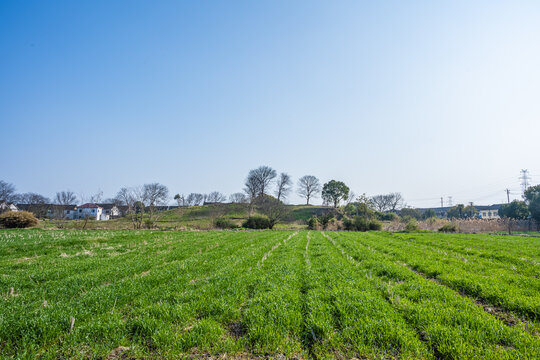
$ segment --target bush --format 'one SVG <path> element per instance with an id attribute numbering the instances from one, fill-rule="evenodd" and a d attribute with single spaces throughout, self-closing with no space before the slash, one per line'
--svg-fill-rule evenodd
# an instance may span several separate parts
<path id="1" fill-rule="evenodd" d="M 321 217 L 320 223 L 321 223 L 323 230 L 326 230 L 329 224 L 333 222 L 335 219 L 334 215 L 330 213 L 327 213 Z"/>
<path id="2" fill-rule="evenodd" d="M 394 221 L 398 219 L 399 218 L 398 215 L 392 212 L 376 212 L 375 214 L 378 220 L 383 221 Z"/>
<path id="3" fill-rule="evenodd" d="M 369 230 L 372 231 L 378 231 L 382 230 L 382 223 L 378 221 L 374 220 L 373 220 L 369 222 Z"/>
<path id="4" fill-rule="evenodd" d="M 216 218 L 214 222 L 215 227 L 222 229 L 231 229 L 238 228 L 238 225 L 237 225 L 229 219 L 227 218 Z"/>
<path id="5" fill-rule="evenodd" d="M 419 230 L 418 223 L 415 218 L 411 218 L 413 219 L 410 219 L 405 228 L 405 231 L 410 232 L 414 232 Z"/>
<path id="6" fill-rule="evenodd" d="M 343 221 L 343 225 L 345 230 L 352 231 L 360 231 L 364 232 L 366 231 L 373 230 L 377 231 L 382 229 L 382 224 L 378 221 L 374 220 L 370 220 L 361 216 L 357 216 L 352 219 L 346 217 Z"/>
<path id="7" fill-rule="evenodd" d="M 147 229 L 153 229 L 154 227 L 154 221 L 149 219 L 145 219 L 144 222 L 145 225 Z"/>
<path id="8" fill-rule="evenodd" d="M 308 227 L 308 229 L 313 230 L 314 230 L 318 229 L 319 225 L 319 220 L 316 216 L 312 216 L 308 221 L 307 223 Z"/>
<path id="9" fill-rule="evenodd" d="M 15 211 L 10 211 L 4 213 L 0 215 L 0 225 L 6 228 L 26 228 L 38 225 L 38 221 L 33 213 L 25 211 L 13 212 Z"/>
<path id="10" fill-rule="evenodd" d="M 269 218 L 262 216 L 252 216 L 247 219 L 247 220 L 243 222 L 242 226 L 245 228 L 254 229 L 270 229 L 273 227 L 271 222 Z"/>
<path id="11" fill-rule="evenodd" d="M 440 232 L 450 233 L 454 233 L 458 231 L 458 227 L 456 224 L 452 223 L 447 223 L 437 230 Z"/>

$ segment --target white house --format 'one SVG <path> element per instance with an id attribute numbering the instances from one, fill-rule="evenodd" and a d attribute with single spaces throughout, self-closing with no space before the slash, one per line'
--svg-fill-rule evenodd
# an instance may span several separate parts
<path id="1" fill-rule="evenodd" d="M 109 215 L 103 212 L 103 207 L 93 203 L 87 203 L 76 207 L 72 219 L 84 219 L 89 218 L 87 219 L 104 220 L 109 220 Z"/>
<path id="2" fill-rule="evenodd" d="M 495 205 L 483 206 L 478 206 L 477 208 L 478 212 L 478 216 L 483 219 L 499 219 L 500 217 L 498 213 L 498 211 L 501 206 L 501 204 L 493 204 Z"/>
<path id="3" fill-rule="evenodd" d="M 120 208 L 117 205 L 109 203 L 110 204 L 104 203 L 102 204 L 95 204 L 102 208 L 102 214 L 105 214 L 108 218 L 104 220 L 107 220 L 115 218 L 122 216 L 122 212 Z"/>
<path id="4" fill-rule="evenodd" d="M 9 211 L 19 211 L 18 207 L 15 204 L 6 202 L 7 201 L 0 201 L 0 213 L 1 213 Z"/>

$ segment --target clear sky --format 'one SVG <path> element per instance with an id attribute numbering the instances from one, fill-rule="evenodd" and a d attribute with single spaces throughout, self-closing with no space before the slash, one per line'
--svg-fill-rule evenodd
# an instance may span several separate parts
<path id="1" fill-rule="evenodd" d="M 540 1 L 139 1 L 4 1 L 0 2 L 0 179 L 14 183 L 20 192 L 34 191 L 52 197 L 56 191 L 68 189 L 87 196 L 100 190 L 109 198 L 121 187 L 160 181 L 173 193 L 220 191 L 227 194 L 241 190 L 248 170 L 263 164 L 291 174 L 295 181 L 304 174 L 314 174 L 324 182 L 332 179 L 343 180 L 355 193 L 373 194 L 400 191 L 411 206 L 439 206 L 441 197 L 453 196 L 453 201 L 486 204 L 505 201 L 504 188 L 512 188 L 514 198 L 519 196 L 519 170 L 529 168 L 533 184 L 540 181 Z M 294 194 L 289 202 L 302 201 Z"/>

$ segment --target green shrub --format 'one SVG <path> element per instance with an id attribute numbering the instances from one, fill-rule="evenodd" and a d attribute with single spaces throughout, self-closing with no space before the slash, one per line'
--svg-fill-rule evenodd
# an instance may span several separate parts
<path id="1" fill-rule="evenodd" d="M 273 227 L 271 222 L 269 218 L 268 217 L 260 216 L 252 216 L 247 219 L 247 220 L 243 222 L 242 226 L 245 228 L 254 229 L 270 229 Z"/>
<path id="2" fill-rule="evenodd" d="M 145 225 L 147 229 L 153 229 L 154 227 L 154 221 L 149 219 L 145 219 L 144 222 Z"/>
<path id="3" fill-rule="evenodd" d="M 440 232 L 450 233 L 454 233 L 458 231 L 458 227 L 456 224 L 452 223 L 447 223 L 437 230 Z"/>
<path id="4" fill-rule="evenodd" d="M 377 219 L 381 221 L 394 221 L 398 219 L 399 218 L 398 215 L 392 212 L 376 212 L 375 214 Z"/>
<path id="5" fill-rule="evenodd" d="M 319 225 L 319 220 L 316 216 L 312 216 L 308 221 L 307 223 L 308 227 L 308 229 L 313 230 L 317 230 L 320 224 Z"/>
<path id="6" fill-rule="evenodd" d="M 320 222 L 322 226 L 323 230 L 326 230 L 329 224 L 333 222 L 335 219 L 334 215 L 330 213 L 326 213 L 321 217 Z"/>
<path id="7" fill-rule="evenodd" d="M 418 223 L 415 218 L 411 218 L 407 224 L 405 228 L 405 231 L 410 232 L 414 232 L 419 230 Z"/>
<path id="8" fill-rule="evenodd" d="M 220 217 L 220 218 L 215 219 L 214 223 L 215 227 L 222 229 L 231 229 L 238 228 L 238 225 L 237 225 L 229 219 L 227 218 Z"/>
<path id="9" fill-rule="evenodd" d="M 370 220 L 365 217 L 357 216 L 352 219 L 346 217 L 343 221 L 343 226 L 345 230 L 352 231 L 361 231 L 363 232 L 373 230 L 382 230 L 382 224 L 378 221 L 374 220 Z"/>
<path id="10" fill-rule="evenodd" d="M 6 228 L 26 228 L 35 226 L 38 224 L 38 220 L 36 218 L 33 213 L 25 211 L 19 211 L 17 212 L 11 211 L 4 213 L 0 215 L 0 225 Z"/>
<path id="11" fill-rule="evenodd" d="M 382 230 L 382 223 L 378 221 L 374 220 L 373 220 L 369 222 L 369 230 L 372 231 L 378 231 Z"/>

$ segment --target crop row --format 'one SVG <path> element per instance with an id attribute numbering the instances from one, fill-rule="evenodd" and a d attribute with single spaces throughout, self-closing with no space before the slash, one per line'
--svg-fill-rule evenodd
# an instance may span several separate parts
<path id="1" fill-rule="evenodd" d="M 332 233 L 337 248 L 342 249 L 343 254 L 352 258 L 357 267 L 368 272 L 368 277 L 373 285 L 377 286 L 391 304 L 417 332 L 437 357 L 446 358 L 481 358 L 488 359 L 511 358 L 533 358 L 540 353 L 540 340 L 519 328 L 508 326 L 476 305 L 473 301 L 446 287 L 424 278 L 408 268 L 397 263 L 384 254 L 370 246 L 363 244 L 366 237 L 358 234 Z"/>
<path id="2" fill-rule="evenodd" d="M 362 245 L 378 250 L 388 255 L 392 259 L 404 262 L 414 270 L 419 272 L 430 278 L 433 278 L 455 290 L 481 300 L 493 306 L 497 306 L 505 310 L 515 312 L 532 320 L 540 320 L 540 280 L 538 276 L 540 272 L 540 268 L 530 269 L 535 266 L 531 264 L 527 271 L 520 271 L 519 266 L 473 254 L 465 254 L 439 246 L 420 243 L 412 236 L 406 237 L 389 234 L 368 234 L 356 237 Z"/>

